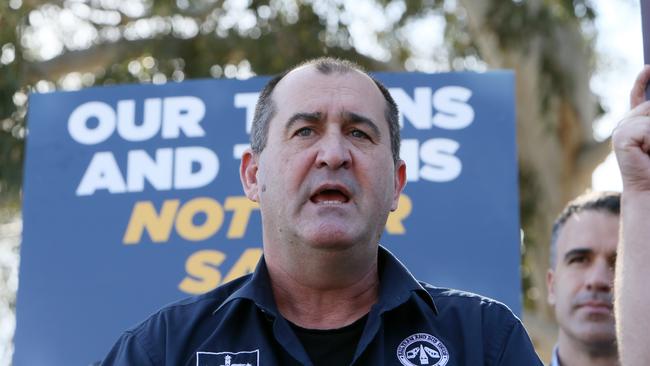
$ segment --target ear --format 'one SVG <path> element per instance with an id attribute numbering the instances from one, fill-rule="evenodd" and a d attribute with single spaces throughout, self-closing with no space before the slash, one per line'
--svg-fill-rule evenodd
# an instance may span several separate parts
<path id="1" fill-rule="evenodd" d="M 394 181 L 394 193 L 391 207 L 391 211 L 395 211 L 397 209 L 400 196 L 406 184 L 406 165 L 403 160 L 399 160 L 396 165 Z"/>
<path id="2" fill-rule="evenodd" d="M 554 306 L 556 302 L 555 287 L 555 280 L 554 273 L 553 269 L 548 269 L 546 277 L 547 293 L 547 303 L 552 306 Z"/>
<path id="3" fill-rule="evenodd" d="M 247 149 L 242 155 L 240 169 L 240 177 L 243 189 L 247 197 L 254 202 L 259 202 L 258 181 L 257 177 L 258 167 L 258 157 L 251 149 Z"/>

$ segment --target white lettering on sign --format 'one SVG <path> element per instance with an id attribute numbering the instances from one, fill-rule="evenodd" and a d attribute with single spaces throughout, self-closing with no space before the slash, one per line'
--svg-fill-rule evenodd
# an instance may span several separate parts
<path id="1" fill-rule="evenodd" d="M 458 86 L 448 86 L 438 89 L 433 96 L 433 106 L 438 112 L 433 117 L 432 124 L 440 128 L 452 130 L 462 129 L 470 125 L 474 119 L 474 109 L 467 103 L 472 94 L 471 90 Z"/>
<path id="2" fill-rule="evenodd" d="M 98 152 L 93 157 L 76 191 L 77 196 L 92 195 L 97 189 L 105 189 L 112 193 L 122 193 L 126 191 L 126 185 L 112 152 Z"/>
<path id="3" fill-rule="evenodd" d="M 70 115 L 68 123 L 68 131 L 74 140 L 82 144 L 90 145 L 99 143 L 105 141 L 114 131 L 116 124 L 116 116 L 114 111 L 110 105 L 102 102 L 87 102 L 76 108 Z M 97 126 L 93 128 L 87 127 L 87 121 L 93 118 L 97 120 Z"/>
<path id="4" fill-rule="evenodd" d="M 431 88 L 425 87 L 418 87 L 414 89 L 414 98 L 412 99 L 402 88 L 391 88 L 390 93 L 399 107 L 400 112 L 400 126 L 403 126 L 403 120 L 405 116 L 416 129 L 430 129 L 432 126 L 431 121 L 432 111 Z"/>
<path id="5" fill-rule="evenodd" d="M 418 182 L 421 179 L 432 182 L 447 182 L 456 179 L 460 174 L 462 170 L 462 163 L 460 159 L 454 155 L 460 147 L 459 143 L 453 140 L 444 138 L 432 138 L 421 143 L 416 139 L 403 139 L 401 143 L 400 155 L 406 164 L 406 173 L 408 181 Z"/>
<path id="6" fill-rule="evenodd" d="M 205 105 L 202 100 L 196 97 L 188 96 L 183 96 L 179 97 L 164 98 L 163 109 L 163 116 L 162 137 L 166 139 L 178 138 L 182 129 L 186 137 L 200 137 L 205 135 L 205 132 L 199 124 L 205 115 Z"/>
<path id="7" fill-rule="evenodd" d="M 420 177 L 426 180 L 434 182 L 445 182 L 453 180 L 459 176 L 462 169 L 462 165 L 460 159 L 454 155 L 460 146 L 460 144 L 454 140 L 443 138 L 434 138 L 423 142 L 420 147 L 420 158 L 423 165 L 420 169 Z"/>
<path id="8" fill-rule="evenodd" d="M 135 100 L 122 100 L 117 102 L 117 112 L 107 103 L 95 101 L 85 103 L 76 108 L 71 114 L 68 121 L 68 130 L 71 137 L 77 142 L 87 145 L 93 145 L 106 141 L 116 130 L 122 139 L 129 141 L 143 141 L 155 136 L 160 130 L 162 138 L 167 139 L 179 138 L 181 132 L 188 137 L 202 137 L 206 134 L 200 124 L 205 115 L 205 105 L 201 99 L 193 96 L 179 96 L 161 99 L 157 98 L 146 99 L 144 103 L 143 119 L 141 125 L 135 122 Z M 97 122 L 94 127 L 88 126 L 91 119 Z"/>
<path id="9" fill-rule="evenodd" d="M 235 144 L 233 147 L 233 158 L 237 160 L 241 159 L 245 151 L 250 148 L 250 144 L 248 143 L 243 143 L 239 144 Z"/>
<path id="10" fill-rule="evenodd" d="M 459 86 L 444 86 L 434 90 L 429 87 L 415 87 L 411 94 L 400 88 L 389 88 L 390 92 L 398 106 L 400 111 L 400 126 L 403 127 L 406 120 L 416 129 L 425 130 L 435 127 L 448 130 L 456 130 L 468 127 L 474 120 L 475 115 L 473 107 L 468 103 L 473 93 L 470 89 Z M 403 139 L 401 143 L 400 156 L 406 163 L 406 173 L 408 181 L 416 181 L 423 180 L 433 182 L 448 182 L 457 178 L 462 173 L 462 161 L 455 155 L 461 144 L 454 140 L 446 138 L 433 138 L 423 141 L 416 139 Z"/>
<path id="11" fill-rule="evenodd" d="M 203 147 L 196 146 L 194 147 L 181 147 L 176 149 L 174 172 L 174 187 L 177 189 L 189 189 L 202 187 L 207 185 L 217 176 L 219 169 L 219 161 L 217 155 L 210 149 Z M 198 169 L 193 168 L 198 165 Z"/>
<path id="12" fill-rule="evenodd" d="M 470 125 L 474 119 L 474 111 L 472 107 L 468 102 L 472 95 L 472 91 L 464 87 L 456 86 L 444 86 L 434 91 L 428 87 L 416 87 L 413 91 L 413 98 L 401 88 L 389 88 L 390 92 L 398 106 L 400 111 L 400 126 L 404 127 L 404 120 L 407 120 L 414 128 L 422 130 L 426 129 L 430 129 L 434 126 L 444 129 L 453 130 L 461 129 Z"/>
<path id="13" fill-rule="evenodd" d="M 144 100 L 144 115 L 142 124 L 137 124 L 135 118 L 135 100 L 123 100 L 118 102 L 117 109 L 118 121 L 120 121 L 117 125 L 118 134 L 128 141 L 143 141 L 152 138 L 159 131 L 161 122 L 161 98 L 153 98 Z"/>
<path id="14" fill-rule="evenodd" d="M 258 98 L 260 93 L 257 92 L 253 93 L 239 93 L 235 94 L 234 99 L 234 106 L 237 108 L 245 108 L 246 112 L 246 120 L 245 124 L 246 128 L 246 133 L 249 134 L 251 133 L 253 120 L 256 106 Z"/>
<path id="15" fill-rule="evenodd" d="M 143 192 L 146 181 L 157 190 L 184 189 L 200 188 L 207 185 L 215 179 L 219 170 L 219 161 L 217 155 L 210 149 L 203 147 L 179 147 L 174 149 L 168 148 L 157 149 L 153 158 L 144 150 L 130 150 L 127 157 L 126 180 L 122 174 L 112 152 L 99 152 L 94 155 L 76 191 L 77 196 L 85 196 L 94 194 L 98 190 L 106 190 L 110 193 Z"/>
<path id="16" fill-rule="evenodd" d="M 157 149 L 153 160 L 145 150 L 131 150 L 128 155 L 127 176 L 127 186 L 129 192 L 140 192 L 144 190 L 145 186 L 145 181 L 147 181 L 157 190 L 169 190 L 172 186 L 172 166 L 173 152 L 171 148 Z"/>

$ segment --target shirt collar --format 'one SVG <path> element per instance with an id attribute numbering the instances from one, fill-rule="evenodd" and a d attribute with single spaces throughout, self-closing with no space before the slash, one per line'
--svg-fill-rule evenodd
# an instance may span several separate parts
<path id="1" fill-rule="evenodd" d="M 551 362 L 549 366 L 561 366 L 560 359 L 559 361 L 559 356 L 558 345 L 556 344 L 553 349 L 552 355 Z"/>
<path id="2" fill-rule="evenodd" d="M 379 250 L 378 262 L 380 283 L 379 299 L 377 304 L 382 312 L 395 308 L 409 300 L 414 293 L 420 298 L 433 310 L 434 314 L 438 312 L 432 297 L 429 293 L 414 277 L 406 267 L 387 249 L 380 245 Z"/>
<path id="3" fill-rule="evenodd" d="M 264 256 L 262 256 L 250 278 L 245 284 L 231 294 L 212 314 L 216 313 L 227 304 L 236 299 L 248 299 L 252 301 L 264 312 L 274 316 L 279 314 L 274 298 L 271 287 L 270 279 Z"/>
<path id="4" fill-rule="evenodd" d="M 379 299 L 375 305 L 380 313 L 393 309 L 409 300 L 414 293 L 428 304 L 435 314 L 438 313 L 433 299 L 427 290 L 419 283 L 402 263 L 387 249 L 379 244 L 378 251 L 378 266 L 380 283 L 379 288 Z M 212 314 L 216 313 L 225 305 L 236 299 L 250 299 L 264 312 L 277 317 L 279 313 L 273 296 L 267 267 L 263 255 L 250 279 L 241 287 L 230 295 Z"/>

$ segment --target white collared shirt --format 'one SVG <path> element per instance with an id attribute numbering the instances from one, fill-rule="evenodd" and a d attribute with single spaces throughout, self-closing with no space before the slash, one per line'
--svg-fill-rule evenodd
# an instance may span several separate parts
<path id="1" fill-rule="evenodd" d="M 553 349 L 552 355 L 551 362 L 549 366 L 561 366 L 561 364 L 559 358 L 558 345 L 556 344 Z"/>

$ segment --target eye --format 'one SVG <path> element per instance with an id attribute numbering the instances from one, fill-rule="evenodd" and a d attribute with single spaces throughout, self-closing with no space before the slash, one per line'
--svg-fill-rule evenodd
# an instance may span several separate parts
<path id="1" fill-rule="evenodd" d="M 358 129 L 355 129 L 350 132 L 350 135 L 356 138 L 365 139 L 371 140 L 370 139 L 370 137 L 364 132 Z"/>
<path id="2" fill-rule="evenodd" d="M 576 256 L 569 258 L 567 262 L 569 263 L 567 264 L 582 264 L 587 262 L 588 260 L 589 259 L 585 256 Z"/>
<path id="3" fill-rule="evenodd" d="M 307 127 L 303 127 L 299 129 L 294 133 L 294 136 L 305 137 L 311 136 L 313 132 L 314 132 L 312 128 Z"/>

